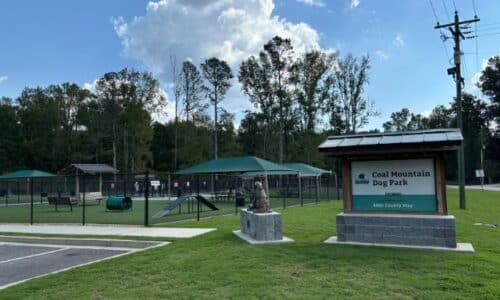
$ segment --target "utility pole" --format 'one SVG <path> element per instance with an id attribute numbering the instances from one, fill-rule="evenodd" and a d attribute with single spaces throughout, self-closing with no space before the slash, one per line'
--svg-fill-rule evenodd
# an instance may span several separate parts
<path id="1" fill-rule="evenodd" d="M 462 91 L 463 79 L 461 75 L 461 57 L 462 53 L 460 49 L 460 43 L 462 39 L 465 39 L 464 33 L 471 33 L 469 32 L 464 32 L 460 31 L 468 26 L 459 26 L 481 21 L 476 15 L 473 19 L 462 21 L 459 20 L 458 12 L 455 10 L 454 21 L 455 22 L 441 25 L 438 22 L 434 29 L 448 28 L 452 34 L 455 46 L 454 47 L 454 61 L 455 67 L 448 69 L 448 74 L 454 76 L 456 84 L 457 117 L 457 122 L 461 132 L 463 132 L 462 107 Z M 462 141 L 458 153 L 458 176 L 460 209 L 466 209 L 465 188 L 465 179 L 464 156 L 464 146 Z"/>

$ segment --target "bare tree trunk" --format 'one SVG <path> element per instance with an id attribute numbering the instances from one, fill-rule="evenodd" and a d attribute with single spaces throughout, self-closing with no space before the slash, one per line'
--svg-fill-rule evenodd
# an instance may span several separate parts
<path id="1" fill-rule="evenodd" d="M 116 127 L 114 123 L 113 126 L 113 142 L 112 146 L 113 158 L 113 166 L 116 170 L 117 168 L 117 154 L 116 137 Z"/>
<path id="2" fill-rule="evenodd" d="M 128 129 L 124 128 L 123 135 L 123 171 L 124 169 L 126 173 L 127 172 L 129 171 L 129 159 L 128 155 L 129 153 L 127 137 L 127 130 Z"/>
<path id="3" fill-rule="evenodd" d="M 214 103 L 214 158 L 217 159 L 218 157 L 218 136 L 217 138 L 218 132 L 218 103 L 217 99 Z"/>

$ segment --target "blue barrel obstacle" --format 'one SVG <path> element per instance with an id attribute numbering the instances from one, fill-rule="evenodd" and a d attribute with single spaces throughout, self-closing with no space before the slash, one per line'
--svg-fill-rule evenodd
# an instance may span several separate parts
<path id="1" fill-rule="evenodd" d="M 130 197 L 118 196 L 111 196 L 107 198 L 106 203 L 106 209 L 110 211 L 127 211 L 131 209 L 132 209 L 132 200 Z"/>

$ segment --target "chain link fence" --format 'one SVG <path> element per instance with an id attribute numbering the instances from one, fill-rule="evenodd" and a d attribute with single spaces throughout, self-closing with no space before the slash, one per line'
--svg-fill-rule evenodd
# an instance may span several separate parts
<path id="1" fill-rule="evenodd" d="M 128 174 L 61 176 L 38 178 L 0 180 L 0 223 L 19 223 L 42 224 L 54 223 L 101 224 L 119 224 L 153 226 L 174 222 L 233 214 L 237 214 L 240 208 L 247 207 L 253 202 L 253 187 L 256 180 L 265 181 L 265 178 L 244 178 L 240 176 L 226 174 L 182 176 L 176 174 L 155 172 L 151 173 Z M 284 209 L 295 206 L 299 206 L 341 199 L 340 179 L 333 175 L 317 177 L 300 177 L 289 175 L 268 176 L 269 199 L 272 209 Z"/>

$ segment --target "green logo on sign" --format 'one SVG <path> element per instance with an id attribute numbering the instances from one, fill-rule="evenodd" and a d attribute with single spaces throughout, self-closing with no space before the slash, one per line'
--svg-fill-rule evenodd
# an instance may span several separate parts
<path id="1" fill-rule="evenodd" d="M 368 184 L 369 182 L 369 180 L 367 179 L 365 174 L 363 173 L 358 174 L 355 178 L 355 183 L 358 184 Z"/>

